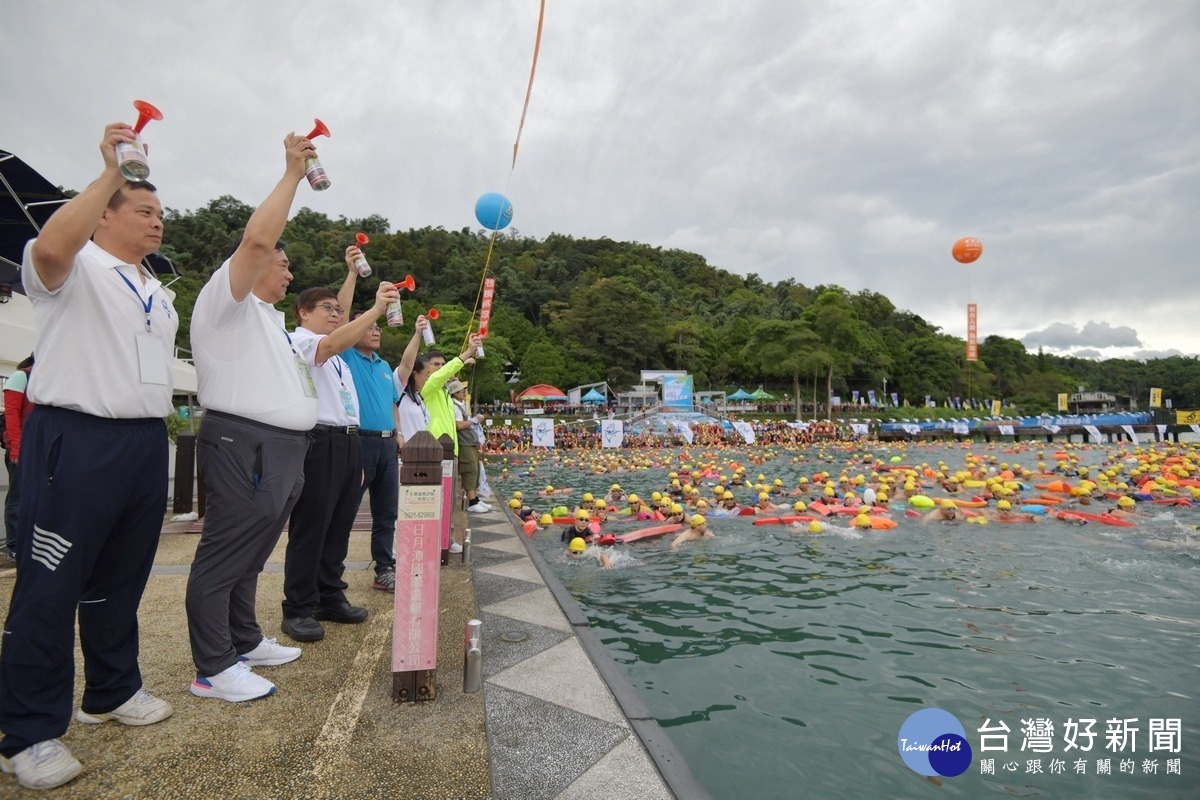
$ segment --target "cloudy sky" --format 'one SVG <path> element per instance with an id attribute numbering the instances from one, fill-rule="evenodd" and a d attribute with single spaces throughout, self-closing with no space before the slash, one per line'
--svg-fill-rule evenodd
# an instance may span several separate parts
<path id="1" fill-rule="evenodd" d="M 920 2 L 770 0 L 549 0 L 535 85 L 515 171 L 509 169 L 537 27 L 538 0 L 367 2 L 122 2 L 7 0 L 0 14 L 0 148 L 15 152 L 55 183 L 79 189 L 100 170 L 97 143 L 105 122 L 134 119 L 131 100 L 147 98 L 166 115 L 146 128 L 154 180 L 167 207 L 192 210 L 225 193 L 256 205 L 279 178 L 283 136 L 321 116 L 334 135 L 316 142 L 334 186 L 319 195 L 302 186 L 297 202 L 336 217 L 381 214 L 396 228 L 476 226 L 473 201 L 485 191 L 506 190 L 515 207 L 514 226 L 524 235 L 602 236 L 690 250 L 735 273 L 876 290 L 955 335 L 965 336 L 967 302 L 979 303 L 979 335 L 1003 334 L 1049 350 L 1098 357 L 1200 352 L 1196 255 L 1200 250 L 1200 4 L 1192 0 Z M 968 234 L 984 241 L 984 257 L 967 267 L 950 258 L 951 243 Z"/>

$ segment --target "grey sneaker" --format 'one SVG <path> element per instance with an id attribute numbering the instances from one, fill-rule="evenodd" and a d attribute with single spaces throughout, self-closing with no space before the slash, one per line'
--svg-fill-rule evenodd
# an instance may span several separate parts
<path id="1" fill-rule="evenodd" d="M 264 637 L 256 648 L 239 656 L 239 661 L 246 663 L 248 667 L 265 666 L 275 666 L 289 663 L 299 658 L 303 652 L 301 648 L 282 645 L 278 643 L 277 639 Z"/>
<path id="2" fill-rule="evenodd" d="M 15 774 L 21 786 L 28 789 L 39 790 L 52 789 L 67 783 L 79 775 L 83 768 L 78 760 L 73 757 L 68 748 L 56 739 L 50 739 L 33 745 L 9 759 L 0 758 L 0 771 L 10 774 Z"/>
<path id="3" fill-rule="evenodd" d="M 128 726 L 142 726 L 160 722 L 173 714 L 173 707 L 166 701 L 152 695 L 142 687 L 126 702 L 110 712 L 91 714 L 80 708 L 76 715 L 76 720 L 82 723 L 97 724 L 112 720 Z"/>
<path id="4" fill-rule="evenodd" d="M 452 541 L 447 551 L 452 554 L 458 554 L 462 553 L 462 545 L 457 542 Z"/>
<path id="5" fill-rule="evenodd" d="M 394 568 L 387 568 L 376 574 L 372 588 L 383 591 L 395 592 L 395 586 L 396 578 Z"/>

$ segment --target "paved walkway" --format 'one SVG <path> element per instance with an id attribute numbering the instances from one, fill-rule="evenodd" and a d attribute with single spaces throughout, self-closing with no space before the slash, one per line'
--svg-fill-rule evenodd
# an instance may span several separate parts
<path id="1" fill-rule="evenodd" d="M 68 786 L 46 793 L 22 793 L 10 776 L 0 776 L 0 797 L 109 798 L 420 798 L 530 800 L 537 798 L 700 798 L 707 797 L 591 631 L 586 619 L 552 574 L 539 572 L 540 556 L 530 550 L 507 512 L 471 515 L 473 546 L 469 568 L 455 555 L 440 576 L 438 696 L 432 702 L 397 704 L 391 701 L 392 595 L 371 589 L 368 532 L 353 532 L 346 573 L 351 602 L 368 607 L 372 617 L 362 625 L 327 624 L 325 640 L 304 645 L 304 657 L 288 665 L 260 670 L 279 687 L 276 695 L 250 703 L 234 704 L 194 697 L 186 690 L 193 674 L 183 604 L 188 568 L 199 536 L 177 522 L 166 525 L 140 612 L 142 670 L 146 687 L 175 705 L 174 717 L 147 728 L 72 723 L 63 739 L 84 764 L 85 772 Z M 289 642 L 279 631 L 285 533 L 259 581 L 258 610 L 265 634 Z M 472 616 L 483 620 L 483 692 L 463 693 L 462 633 Z M 0 604 L 6 605 L 15 579 L 14 569 L 0 567 Z M 76 704 L 82 687 L 82 657 L 77 651 Z"/>

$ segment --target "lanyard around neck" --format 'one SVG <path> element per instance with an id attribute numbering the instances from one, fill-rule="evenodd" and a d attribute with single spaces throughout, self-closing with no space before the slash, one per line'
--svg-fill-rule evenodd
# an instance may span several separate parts
<path id="1" fill-rule="evenodd" d="M 151 330 L 151 312 L 153 305 L 153 292 L 148 298 L 143 301 L 141 295 L 131 281 L 118 268 L 117 273 L 142 304 L 145 312 L 145 319 L 147 332 Z"/>

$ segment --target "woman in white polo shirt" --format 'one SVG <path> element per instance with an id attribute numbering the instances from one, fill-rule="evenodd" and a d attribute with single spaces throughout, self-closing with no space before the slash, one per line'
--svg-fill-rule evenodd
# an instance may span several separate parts
<path id="1" fill-rule="evenodd" d="M 358 430 L 358 401 L 351 371 L 339 354 L 357 342 L 385 311 L 387 304 L 399 296 L 392 283 L 381 282 L 373 309 L 343 325 L 344 311 L 337 303 L 337 295 L 327 288 L 304 289 L 296 298 L 296 316 L 299 326 L 290 334 L 295 348 L 311 369 L 317 393 L 318 414 L 304 466 L 305 484 L 289 521 L 286 554 L 282 630 L 295 641 L 317 641 L 325 636 L 320 620 L 359 624 L 367 619 L 367 609 L 350 605 L 345 595 L 346 584 L 342 579 L 349 537 L 361 496 L 362 468 Z"/>

